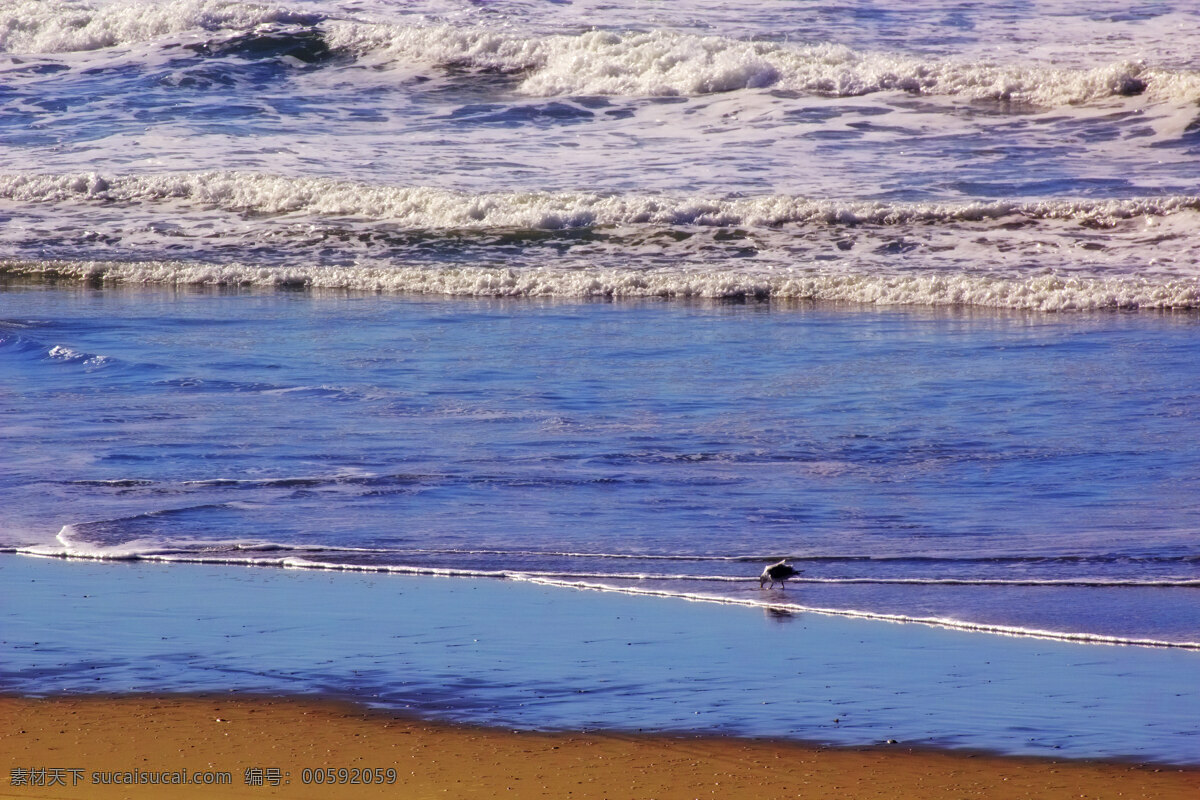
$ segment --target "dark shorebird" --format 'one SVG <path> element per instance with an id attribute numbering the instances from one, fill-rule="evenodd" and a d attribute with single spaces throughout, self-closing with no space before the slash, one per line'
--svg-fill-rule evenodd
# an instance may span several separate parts
<path id="1" fill-rule="evenodd" d="M 772 588 L 775 582 L 780 583 L 781 587 L 785 588 L 787 579 L 799 574 L 797 570 L 787 563 L 785 559 L 777 563 L 769 566 L 764 569 L 760 577 L 760 590 L 769 581 L 771 585 L 767 588 Z"/>

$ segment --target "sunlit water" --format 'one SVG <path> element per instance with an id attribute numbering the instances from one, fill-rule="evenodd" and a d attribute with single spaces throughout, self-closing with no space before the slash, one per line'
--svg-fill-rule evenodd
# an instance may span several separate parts
<path id="1" fill-rule="evenodd" d="M 1193 316 L 1069 315 L 726 305 L 438 300 L 300 293 L 30 288 L 0 293 L 6 434 L 5 537 L 36 552 L 498 576 L 920 619 L 1125 641 L 1200 643 L 1196 602 L 1200 573 L 1195 537 L 1200 518 L 1197 326 Z M 803 572 L 787 589 L 761 589 L 757 577 L 765 565 L 785 556 Z"/>
<path id="2" fill-rule="evenodd" d="M 816 613 L 888 619 L 918 643 L 937 625 L 963 630 L 995 652 L 1049 637 L 1175 666 L 1200 646 L 1200 233 L 1200 16 L 1187 2 L 1011 4 L 965 3 L 570 3 L 348 0 L 262 4 L 215 0 L 12 0 L 0 12 L 0 549 L 28 554 L 171 562 L 175 574 L 214 575 L 191 562 L 365 571 L 350 582 L 414 573 L 541 583 L 537 598 L 597 588 L 681 621 L 684 598 L 755 606 L 809 620 Z M 814 730 L 751 724 L 732 710 L 698 725 L 739 733 L 812 736 Z M 1179 761 L 1186 737 L 1168 745 L 1115 741 L 1109 751 Z M 863 660 L 847 694 L 892 680 L 888 664 Z M 762 568 L 786 556 L 800 573 L 783 588 L 759 586 Z M 51 681 L 37 663 L 4 685 L 22 692 Z M 564 703 L 536 724 L 588 725 Z M 305 687 L 354 694 L 344 675 L 322 683 L 314 671 Z M 1048 741 L 1057 722 L 1004 720 Z M 109 689 L 128 688 L 133 662 L 113 667 Z M 994 742 L 942 729 L 934 743 Z M 1094 728 L 1076 754 L 1105 755 Z M 528 688 L 505 677 L 498 707 Z M 1112 691 L 1134 698 L 1115 661 Z"/>
<path id="3" fill-rule="evenodd" d="M 824 744 L 920 746 L 1066 758 L 1114 758 L 1190 766 L 1200 762 L 1195 723 L 1200 707 L 1194 652 L 1136 647 L 1098 647 L 1036 639 L 978 635 L 939 628 L 771 610 L 756 614 L 752 609 L 596 592 L 576 592 L 512 581 L 135 562 L 65 561 L 0 555 L 0 583 L 17 588 L 0 608 L 3 633 L 0 685 L 17 694 L 189 692 L 329 696 L 398 713 L 514 729 L 635 731 L 784 738 Z"/>

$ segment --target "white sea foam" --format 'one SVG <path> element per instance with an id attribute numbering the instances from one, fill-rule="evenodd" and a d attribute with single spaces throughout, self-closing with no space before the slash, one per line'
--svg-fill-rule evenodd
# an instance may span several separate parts
<path id="1" fill-rule="evenodd" d="M 18 548 L 16 552 L 34 555 L 105 560 L 135 560 L 287 566 L 340 571 L 361 571 L 469 577 L 497 577 L 518 579 L 549 578 L 649 582 L 704 582 L 750 584 L 758 578 L 754 575 L 723 575 L 651 572 L 618 572 L 577 570 L 490 569 L 385 563 L 354 563 L 311 560 L 295 553 L 382 555 L 397 558 L 414 555 L 484 555 L 562 557 L 587 560 L 630 559 L 643 560 L 749 562 L 769 560 L 762 557 L 613 554 L 506 550 L 416 549 L 333 546 L 263 541 L 175 539 L 169 541 L 142 538 L 114 545 L 99 545 L 88 542 L 77 525 L 65 525 L 57 535 L 58 545 L 35 545 Z M 1113 579 L 1097 578 L 1003 578 L 836 577 L 824 578 L 800 575 L 789 579 L 797 584 L 1028 587 L 1087 587 L 1198 588 L 1200 580 L 1188 578 Z M 280 552 L 281 556 L 266 558 L 242 554 Z M 139 516 L 164 515 L 174 509 Z"/>
<path id="2" fill-rule="evenodd" d="M 531 96 L 595 95 L 650 96 L 690 96 L 746 89 L 766 88 L 841 97 L 891 91 L 1060 106 L 1144 93 L 1151 99 L 1184 102 L 1200 97 L 1200 74 L 1155 69 L 1137 61 L 1127 60 L 1086 69 L 1062 69 L 1036 64 L 999 64 L 924 58 L 915 55 L 863 52 L 833 43 L 802 45 L 752 41 L 659 30 L 644 32 L 592 31 L 576 35 L 520 36 L 501 28 L 330 23 L 326 28 L 329 45 L 367 57 L 425 64 L 452 65 L 522 75 L 518 91 Z"/>
<path id="3" fill-rule="evenodd" d="M 690 96 L 764 87 L 830 96 L 854 96 L 891 91 L 1059 106 L 1091 102 L 1116 96 L 1145 93 L 1150 99 L 1186 102 L 1200 97 L 1200 74 L 1159 69 L 1136 60 L 1123 60 L 1086 69 L 1065 69 L 1038 63 L 1018 64 L 932 58 L 911 54 L 860 51 L 834 43 L 795 44 L 754 41 L 665 30 L 627 31 L 594 30 L 581 33 L 530 35 L 499 27 L 327 20 L 320 27 L 331 47 L 368 61 L 469 68 L 520 75 L 518 91 L 531 96 L 596 95 L 647 96 Z M 75 0 L 14 0 L 0 10 L 0 52 L 49 53 L 92 50 L 141 42 L 191 31 L 246 31 L 271 23 L 315 25 L 321 18 L 302 6 L 213 0 L 176 0 L 154 5 L 128 0 L 99 5 Z"/>
<path id="4" fill-rule="evenodd" d="M 152 557 L 163 550 L 163 543 L 147 539 L 136 539 L 113 545 L 101 546 L 87 542 L 80 534 L 77 526 L 68 524 L 62 527 L 56 537 L 57 544 L 41 544 L 19 547 L 16 551 L 22 554 L 50 557 L 61 557 L 103 560 L 141 560 Z"/>
<path id="5" fill-rule="evenodd" d="M 520 297 L 765 299 L 846 302 L 882 305 L 961 305 L 1048 310 L 1200 308 L 1200 284 L 1194 261 L 1200 242 L 1195 234 L 1200 197 L 1189 195 L 1112 200 L 1060 199 L 958 203 L 918 203 L 826 200 L 784 195 L 723 197 L 636 193 L 532 192 L 470 192 L 233 172 L 152 175 L 0 174 L 0 200 L 19 205 L 23 217 L 58 225 L 66 242 L 74 242 L 81 224 L 96 226 L 100 237 L 146 253 L 142 261 L 12 260 L 0 263 L 2 274 L 142 284 L 276 286 L 419 294 Z M 222 248 L 222 263 L 153 260 L 164 244 L 155 224 L 166 215 L 173 219 L 171 246 L 186 238 L 205 248 L 226 237 L 233 247 L 257 249 L 269 239 L 273 261 L 225 262 L 237 250 Z M 427 266 L 409 261 L 402 237 L 416 231 L 420 247 L 438 248 L 440 231 L 452 232 L 445 246 L 475 248 Z M 497 235 L 537 233 L 519 259 L 506 256 L 507 268 L 494 267 L 488 243 Z M 570 253 L 538 249 L 543 232 L 582 228 L 603 234 L 595 242 L 568 242 Z M 307 247 L 315 235 L 347 242 L 344 258 L 333 264 Z M 728 227 L 739 230 L 734 244 L 714 240 Z M 753 251 L 754 258 L 725 258 L 732 248 Z M 357 245 L 364 230 L 375 244 Z M 46 232 L 38 233 L 39 247 L 48 245 Z"/>
<path id="6" fill-rule="evenodd" d="M 37 556 L 105 560 L 164 561 L 194 561 L 202 563 L 280 563 L 294 557 L 290 555 L 274 559 L 263 559 L 227 554 L 234 553 L 284 552 L 289 554 L 299 552 L 364 554 L 387 553 L 393 551 L 375 548 L 260 541 L 139 538 L 115 544 L 97 544 L 89 540 L 80 528 L 99 523 L 116 522 L 121 520 L 99 520 L 82 526 L 69 524 L 62 527 L 56 536 L 56 543 L 26 545 L 13 548 L 11 552 Z M 166 509 L 122 519 L 165 515 L 181 509 Z M 122 486 L 128 482 L 114 482 Z"/>
<path id="7" fill-rule="evenodd" d="M 1027 277 L 1005 277 L 965 273 L 904 275 L 847 274 L 802 270 L 756 273 L 727 268 L 634 270 L 537 268 L 524 270 L 480 267 L 413 267 L 377 265 L 294 267 L 199 264 L 180 262 L 122 262 L 0 261 L 0 275 L 35 277 L 118 284 L 140 284 L 306 288 L 448 296 L 755 300 L 832 302 L 876 305 L 967 306 L 1048 311 L 1070 311 L 1112 309 L 1200 309 L 1200 278 L 1086 277 L 1040 274 Z"/>
<path id="8" fill-rule="evenodd" d="M 67 545 L 60 535 L 60 545 L 34 545 L 11 548 L 10 552 L 47 557 L 96 560 L 113 560 L 241 565 L 452 577 L 475 577 L 560 582 L 566 586 L 594 580 L 646 583 L 665 582 L 727 583 L 749 585 L 758 579 L 754 576 L 590 572 L 551 570 L 502 569 L 324 561 L 292 554 L 297 552 L 344 553 L 385 553 L 390 551 L 372 548 L 350 548 L 272 543 L 252 543 L 211 541 L 167 544 L 148 539 L 140 539 L 114 546 L 92 546 L 73 542 Z M 962 579 L 888 578 L 815 578 L 795 577 L 789 580 L 795 584 L 1027 587 L 1140 588 L 1200 588 L 1200 580 L 1188 579 Z M 584 587 L 618 591 L 633 590 L 628 585 L 588 584 Z M 661 594 L 665 596 L 691 596 L 674 590 L 637 589 L 639 593 Z M 285 555 L 266 557 L 240 554 L 282 551 Z M 733 603 L 737 598 L 712 598 Z"/>
<path id="9" fill-rule="evenodd" d="M 145 538 L 113 545 L 91 544 L 80 526 L 66 525 L 58 532 L 56 544 L 13 548 L 11 552 L 35 556 L 105 561 L 110 560 L 208 564 L 458 578 L 509 579 L 569 589 L 580 589 L 756 607 L 798 613 L 815 613 L 901 623 L 919 624 L 986 633 L 1102 644 L 1200 649 L 1200 642 L 1162 640 L 1084 632 L 1066 632 L 948 618 L 915 616 L 899 613 L 813 606 L 767 597 L 699 593 L 682 587 L 688 583 L 755 584 L 753 575 L 742 576 L 480 568 L 396 563 L 392 558 L 384 563 L 349 563 L 327 559 L 334 553 L 360 554 L 449 553 L 512 553 L 505 551 L 416 550 L 394 551 L 371 548 L 345 548 L 257 541 L 156 540 Z M 1141 579 L 1065 578 L 1038 579 L 868 578 L 813 578 L 799 575 L 794 582 L 817 584 L 890 584 L 919 586 L 1058 587 L 1195 589 L 1200 581 L 1182 578 Z M 566 555 L 603 559 L 626 554 L 579 553 Z M 744 556 L 711 556 L 709 560 L 743 560 Z"/>
<path id="10" fill-rule="evenodd" d="M 56 361 L 81 364 L 90 367 L 102 366 L 110 363 L 111 359 L 106 356 L 80 352 L 68 347 L 57 345 L 50 348 L 47 352 L 47 358 Z"/>
<path id="11" fill-rule="evenodd" d="M 635 595 L 660 597 L 721 604 L 749 606 L 794 613 L 810 613 L 906 624 L 919 624 L 965 631 L 1093 644 L 1126 645 L 1200 650 L 1200 642 L 1182 642 L 1130 637 L 1113 636 L 1083 632 L 1063 632 L 1006 625 L 972 622 L 948 618 L 922 617 L 857 610 L 808 606 L 796 603 L 768 601 L 635 587 L 620 587 L 574 580 L 558 580 L 540 577 L 529 577 L 524 580 L 542 585 Z"/>
<path id="12" fill-rule="evenodd" d="M 781 560 L 801 562 L 929 562 L 974 564 L 1019 562 L 1040 563 L 1059 561 L 1075 562 L 1090 561 L 1139 560 L 1134 556 L 1099 555 L 1084 557 L 1073 555 L 1014 555 L 1000 550 L 992 554 L 977 550 L 973 555 L 947 554 L 926 551 L 917 553 L 884 555 L 863 553 L 784 554 L 780 552 L 729 554 L 693 553 L 656 553 L 555 550 L 438 548 L 404 548 L 388 550 L 399 555 L 473 555 L 561 557 L 576 559 L 708 562 L 733 562 L 767 564 Z M 1189 561 L 1200 561 L 1200 556 L 1167 557 L 1151 557 L 1150 560 Z"/>
<path id="13" fill-rule="evenodd" d="M 1141 579 L 1137 580 L 1088 578 L 1084 579 L 986 579 L 932 578 L 814 578 L 796 577 L 788 580 L 795 583 L 850 585 L 973 586 L 1008 587 L 1079 587 L 1111 588 L 1116 587 L 1200 588 L 1200 579 Z"/>
<path id="14" fill-rule="evenodd" d="M 48 358 L 56 360 L 70 361 L 81 360 L 86 357 L 85 355 L 66 347 L 60 346 L 54 346 L 47 353 Z"/>
<path id="15" fill-rule="evenodd" d="M 0 9 L 0 52 L 25 53 L 53 53 L 91 50 L 146 41 L 191 30 L 213 31 L 222 29 L 247 30 L 266 23 L 302 23 L 314 21 L 315 15 L 279 5 L 235 2 L 231 0 L 174 0 L 152 4 L 130 0 L 103 5 L 95 5 L 77 0 L 7 0 Z"/>
<path id="16" fill-rule="evenodd" d="M 536 550 L 456 549 L 441 548 L 435 549 L 423 548 L 395 551 L 403 554 L 440 555 L 482 555 L 559 557 L 593 559 L 686 561 L 693 562 L 713 561 L 730 562 L 762 561 L 767 562 L 779 559 L 774 556 L 731 556 L 709 555 L 617 553 Z"/>
<path id="17" fill-rule="evenodd" d="M 705 594 L 684 591 L 594 582 L 598 580 L 696 580 L 697 576 L 674 576 L 579 574 L 533 571 L 466 569 L 428 566 L 356 564 L 322 561 L 296 556 L 271 557 L 208 555 L 202 552 L 159 552 L 139 541 L 113 548 L 90 548 L 73 543 L 72 526 L 65 526 L 59 535 L 60 546 L 31 546 L 14 548 L 15 553 L 45 557 L 93 560 L 131 560 L 170 563 L 219 564 L 330 571 L 380 573 L 421 576 L 508 579 L 561 588 L 587 590 L 761 608 L 794 613 L 811 613 L 897 623 L 928 625 L 965 631 L 1096 644 L 1125 645 L 1200 650 L 1200 642 L 1172 641 L 1081 632 L 1064 632 L 936 617 L 924 617 L 849 609 L 811 606 L 777 600 Z M 750 583 L 750 578 L 727 578 L 714 576 L 714 580 Z M 1175 585 L 1152 581 L 1149 586 Z M 1111 585 L 1093 583 L 1073 584 L 1066 585 Z M 1192 586 L 1198 582 L 1187 582 L 1179 585 Z M 1018 581 L 1014 585 L 1029 585 Z"/>
<path id="18" fill-rule="evenodd" d="M 206 172 L 147 175 L 104 175 L 96 173 L 0 175 L 0 198 L 25 203 L 62 203 L 73 202 L 161 204 L 255 214 L 361 218 L 416 229 L 561 229 L 594 226 L 648 225 L 671 226 L 890 225 L 1016 220 L 1064 220 L 1098 227 L 1137 217 L 1161 216 L 1200 211 L 1200 194 L 1115 200 L 1055 199 L 1022 202 L 1005 200 L 961 203 L 900 203 L 826 200 L 784 195 L 733 198 L 575 192 L 499 192 L 469 193 L 430 187 L 387 186 L 318 178 L 298 178 L 238 172 Z"/>

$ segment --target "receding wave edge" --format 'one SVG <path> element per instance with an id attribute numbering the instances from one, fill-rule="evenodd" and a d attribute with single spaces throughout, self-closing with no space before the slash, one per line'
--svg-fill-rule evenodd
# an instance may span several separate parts
<path id="1" fill-rule="evenodd" d="M 1192 650 L 1200 650 L 1200 642 L 1184 642 L 1080 632 L 1063 632 L 935 617 L 923 617 L 849 609 L 828 608 L 781 601 L 750 599 L 630 586 L 617 586 L 594 582 L 595 578 L 638 580 L 654 577 L 662 579 L 702 579 L 706 576 L 582 575 L 565 576 L 560 573 L 510 570 L 490 570 L 394 565 L 330 563 L 296 557 L 268 558 L 188 555 L 173 553 L 87 553 L 68 547 L 33 546 L 7 549 L 23 555 L 72 560 L 107 561 L 111 560 L 277 567 L 292 569 L 412 575 L 506 579 L 559 588 L 596 591 L 760 608 L 771 611 L 791 613 L 809 613 L 906 624 L 916 624 L 964 631 L 1084 643 Z M 932 584 L 1035 585 L 1029 581 L 942 581 L 870 580 L 846 580 L 812 582 L 864 582 Z M 1191 587 L 1200 583 L 1196 581 L 1153 581 L 1134 585 Z M 1125 585 L 1099 582 L 1041 581 L 1037 585 Z M 716 580 L 746 582 L 747 578 L 715 577 Z"/>

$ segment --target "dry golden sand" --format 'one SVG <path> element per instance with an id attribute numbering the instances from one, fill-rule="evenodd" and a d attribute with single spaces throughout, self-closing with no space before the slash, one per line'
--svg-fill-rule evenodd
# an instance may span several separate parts
<path id="1" fill-rule="evenodd" d="M 534 734 L 431 724 L 327 702 L 215 697 L 141 697 L 48 699 L 0 698 L 0 748 L 5 762 L 0 797 L 111 798 L 332 797 L 469 798 L 919 798 L 925 800 L 976 798 L 1141 798 L 1193 800 L 1200 798 L 1200 771 L 908 751 L 900 745 L 885 749 L 821 749 L 783 743 L 724 739 L 582 734 Z M 91 783 L 92 771 L 228 771 L 233 783 L 227 786 L 99 786 Z M 302 783 L 303 768 L 395 768 L 396 784 L 329 787 Z M 13 770 L 39 767 L 84 770 L 77 786 L 64 771 L 65 786 L 42 787 L 12 786 Z M 246 785 L 246 768 L 276 768 L 290 775 L 290 783 L 279 787 Z"/>

